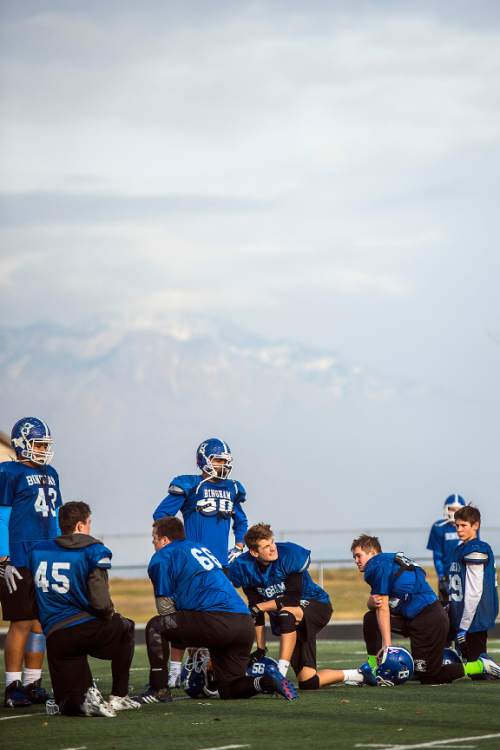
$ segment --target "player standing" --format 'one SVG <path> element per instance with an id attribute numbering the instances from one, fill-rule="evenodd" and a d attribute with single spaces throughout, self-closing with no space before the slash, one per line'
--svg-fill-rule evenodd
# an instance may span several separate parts
<path id="1" fill-rule="evenodd" d="M 28 706 L 32 703 L 45 703 L 49 695 L 41 686 L 41 673 L 45 648 L 45 639 L 39 622 L 32 576 L 28 566 L 28 556 L 33 545 L 40 540 L 55 538 L 58 533 L 57 512 L 62 503 L 57 472 L 50 464 L 53 457 L 53 442 L 49 428 L 42 420 L 34 417 L 26 417 L 16 422 L 11 432 L 11 442 L 18 461 L 0 462 L 0 597 L 4 619 L 11 621 L 5 643 L 5 706 L 14 708 Z"/>
<path id="2" fill-rule="evenodd" d="M 246 490 L 240 482 L 229 478 L 233 460 L 229 445 L 218 438 L 210 438 L 201 443 L 196 452 L 196 460 L 201 473 L 196 475 L 181 475 L 173 478 L 168 489 L 168 494 L 154 511 L 153 517 L 156 521 L 168 516 L 175 516 L 180 510 L 185 526 L 187 539 L 209 548 L 226 571 L 230 563 L 243 551 L 245 534 L 249 524 L 241 504 L 246 500 Z M 175 687 L 179 684 L 182 665 L 183 649 L 173 647 L 170 668 L 170 687 Z M 231 522 L 235 539 L 235 544 L 232 549 L 228 550 Z"/>
<path id="3" fill-rule="evenodd" d="M 427 549 L 433 551 L 433 560 L 438 582 L 439 599 L 444 606 L 448 603 L 448 573 L 449 567 L 453 558 L 453 554 L 459 542 L 454 520 L 455 512 L 466 505 L 464 498 L 457 494 L 448 496 L 444 503 L 444 518 L 440 519 L 433 524 L 431 528 L 427 545 Z"/>

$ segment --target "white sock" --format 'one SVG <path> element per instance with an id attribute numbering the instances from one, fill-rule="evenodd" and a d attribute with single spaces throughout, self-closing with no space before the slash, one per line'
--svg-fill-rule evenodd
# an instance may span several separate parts
<path id="1" fill-rule="evenodd" d="M 17 672 L 7 672 L 6 670 L 5 675 L 5 683 L 6 687 L 12 683 L 16 681 L 21 681 L 22 679 L 22 673 L 21 671 Z"/>
<path id="2" fill-rule="evenodd" d="M 356 669 L 351 669 L 349 670 L 342 670 L 344 675 L 344 682 L 348 681 L 350 682 L 363 683 L 363 675 Z"/>
<path id="3" fill-rule="evenodd" d="M 180 675 L 182 668 L 182 661 L 170 661 L 169 668 L 169 675 L 172 676 L 176 676 Z"/>
<path id="4" fill-rule="evenodd" d="M 283 677 L 287 677 L 286 676 L 290 663 L 288 660 L 283 659 L 279 659 L 278 664 L 278 668 Z"/>
<path id="5" fill-rule="evenodd" d="M 24 686 L 31 684 L 41 678 L 42 669 L 34 669 L 25 667 L 23 671 L 23 675 L 22 680 Z"/>

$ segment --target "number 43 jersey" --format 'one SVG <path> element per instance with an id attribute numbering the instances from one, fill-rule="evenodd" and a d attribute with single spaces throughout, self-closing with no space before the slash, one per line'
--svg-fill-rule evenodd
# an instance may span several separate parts
<path id="1" fill-rule="evenodd" d="M 39 618 L 46 636 L 55 629 L 70 627 L 92 619 L 96 619 L 89 595 L 89 579 L 96 568 L 106 572 L 111 566 L 112 552 L 98 540 L 84 534 L 72 534 L 36 544 L 30 554 L 29 566 L 33 576 L 39 613 Z"/>
<path id="2" fill-rule="evenodd" d="M 451 624 L 456 630 L 465 629 L 472 633 L 486 631 L 493 627 L 499 610 L 496 575 L 495 560 L 491 547 L 485 542 L 477 538 L 468 542 L 459 544 L 455 550 L 449 571 L 449 613 Z"/>
<path id="3" fill-rule="evenodd" d="M 9 522 L 9 546 L 11 563 L 17 567 L 27 567 L 29 552 L 34 543 L 44 539 L 54 539 L 59 533 L 57 517 L 58 509 L 62 504 L 57 471 L 51 466 L 33 467 L 16 461 L 0 462 L 0 506 L 11 507 Z"/>
<path id="4" fill-rule="evenodd" d="M 148 569 L 148 574 L 153 584 L 155 596 L 173 598 L 177 611 L 220 612 L 250 614 L 248 608 L 223 571 L 221 564 L 208 548 L 189 540 L 175 540 L 155 553 L 151 559 Z"/>

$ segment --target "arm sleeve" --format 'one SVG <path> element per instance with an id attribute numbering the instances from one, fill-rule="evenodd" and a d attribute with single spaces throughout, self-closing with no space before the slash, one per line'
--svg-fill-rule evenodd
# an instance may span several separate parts
<path id="1" fill-rule="evenodd" d="M 286 589 L 285 593 L 280 599 L 283 606 L 299 606 L 303 588 L 303 573 L 290 573 L 285 580 L 285 585 Z"/>
<path id="2" fill-rule="evenodd" d="M 437 576 L 440 577 L 444 576 L 448 574 L 448 570 L 445 569 L 444 559 L 442 553 L 438 550 L 433 550 L 433 557 L 434 565 L 436 572 Z"/>
<path id="3" fill-rule="evenodd" d="M 113 615 L 114 611 L 114 606 L 110 596 L 107 570 L 96 566 L 90 573 L 87 581 L 89 601 L 93 609 L 98 616 L 107 619 Z"/>
<path id="4" fill-rule="evenodd" d="M 265 601 L 261 595 L 257 591 L 256 587 L 243 587 L 244 593 L 248 600 L 249 609 L 254 605 L 259 603 Z M 255 626 L 261 626 L 265 625 L 265 616 L 263 611 L 256 616 L 255 621 Z"/>
<path id="5" fill-rule="evenodd" d="M 244 544 L 244 537 L 246 532 L 248 528 L 248 522 L 247 517 L 240 503 L 236 503 L 234 507 L 233 530 L 236 544 Z"/>
<path id="6" fill-rule="evenodd" d="M 183 489 L 175 485 L 171 484 L 169 488 L 169 494 L 162 500 L 153 513 L 153 519 L 158 520 L 166 516 L 175 516 L 177 512 L 181 509 L 185 499 L 185 494 Z"/>
<path id="7" fill-rule="evenodd" d="M 9 522 L 11 511 L 11 507 L 0 506 L 0 557 L 9 556 Z"/>
<path id="8" fill-rule="evenodd" d="M 473 552 L 465 558 L 466 568 L 466 572 L 464 596 L 464 607 L 459 629 L 468 630 L 471 625 L 483 592 L 484 566 L 488 560 L 488 555 L 480 552 Z"/>
<path id="9" fill-rule="evenodd" d="M 160 616 L 174 614 L 176 611 L 175 602 L 169 597 L 156 597 L 156 605 L 157 611 Z"/>

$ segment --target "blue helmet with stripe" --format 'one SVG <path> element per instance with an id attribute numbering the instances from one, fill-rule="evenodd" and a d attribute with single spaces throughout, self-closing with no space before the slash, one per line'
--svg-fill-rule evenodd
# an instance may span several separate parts
<path id="1" fill-rule="evenodd" d="M 232 469 L 232 456 L 230 448 L 223 440 L 216 438 L 209 438 L 201 443 L 196 452 L 196 461 L 199 468 L 208 478 L 219 479 L 224 479 L 228 477 Z M 213 462 L 216 458 L 216 463 Z"/>
<path id="2" fill-rule="evenodd" d="M 414 662 L 411 654 L 406 648 L 390 646 L 385 649 L 380 659 L 375 673 L 377 678 L 381 678 L 381 684 L 394 685 L 400 685 L 409 680 L 413 677 L 414 669 Z"/>
<path id="3" fill-rule="evenodd" d="M 461 507 L 465 507 L 467 503 L 463 497 L 457 494 L 449 495 L 444 502 L 444 518 L 450 522 L 454 522 L 454 515 L 457 510 Z"/>
<path id="4" fill-rule="evenodd" d="M 218 692 L 210 662 L 210 654 L 206 648 L 198 648 L 191 653 L 181 671 L 181 683 L 187 695 L 192 698 L 218 697 Z"/>
<path id="5" fill-rule="evenodd" d="M 11 443 L 18 460 L 27 460 L 35 464 L 42 465 L 49 464 L 52 459 L 54 454 L 52 448 L 53 440 L 48 425 L 41 420 L 35 417 L 26 417 L 17 421 L 14 425 L 11 432 Z"/>
<path id="6" fill-rule="evenodd" d="M 454 648 L 446 647 L 443 652 L 443 656 L 442 663 L 444 665 L 454 664 L 458 664 L 463 663 L 461 658 L 459 654 Z"/>

